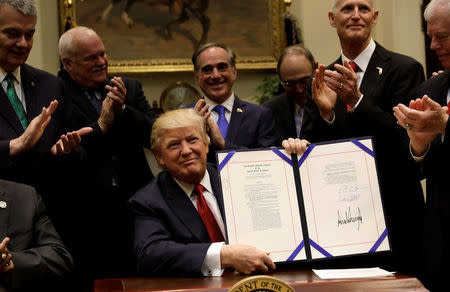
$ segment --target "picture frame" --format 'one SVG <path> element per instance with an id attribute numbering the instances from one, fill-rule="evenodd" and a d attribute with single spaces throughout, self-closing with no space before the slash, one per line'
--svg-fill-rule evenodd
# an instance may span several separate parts
<path id="1" fill-rule="evenodd" d="M 221 42 L 232 48 L 237 56 L 237 68 L 253 70 L 276 68 L 277 59 L 285 45 L 284 20 L 285 4 L 291 0 L 252 0 L 240 1 L 218 0 L 211 1 L 207 0 L 124 0 L 120 1 L 106 0 L 58 0 L 59 14 L 60 34 L 77 25 L 87 26 L 95 30 L 103 40 L 108 57 L 109 73 L 135 73 L 192 71 L 191 55 L 202 42 Z"/>

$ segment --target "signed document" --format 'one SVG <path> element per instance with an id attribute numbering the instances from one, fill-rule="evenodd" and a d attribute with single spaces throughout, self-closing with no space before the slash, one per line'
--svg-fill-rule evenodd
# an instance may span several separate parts
<path id="1" fill-rule="evenodd" d="M 276 262 L 299 260 L 307 260 L 359 254 L 390 250 L 388 237 L 379 188 L 372 142 L 370 138 L 310 145 L 302 156 L 288 156 L 284 151 L 276 148 L 253 150 L 223 151 L 217 153 L 224 200 L 228 242 L 253 245 L 270 253 L 272 259 Z"/>

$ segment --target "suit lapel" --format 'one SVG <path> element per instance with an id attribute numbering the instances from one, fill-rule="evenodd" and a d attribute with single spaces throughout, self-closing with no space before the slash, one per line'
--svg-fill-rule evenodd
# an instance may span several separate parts
<path id="1" fill-rule="evenodd" d="M 5 192 L 2 190 L 0 190 L 0 204 L 4 205 L 0 208 L 0 241 L 7 236 L 8 236 L 8 228 L 7 228 L 9 220 L 9 212 L 10 208 L 9 204 L 10 202 L 7 197 Z"/>
<path id="2" fill-rule="evenodd" d="M 390 70 L 391 62 L 389 61 L 391 57 L 387 54 L 385 54 L 384 49 L 377 44 L 375 50 L 369 62 L 363 77 L 360 88 L 361 93 L 368 96 L 372 95 L 372 92 L 379 87 L 380 82 L 383 80 L 384 76 L 387 76 L 386 71 Z"/>
<path id="3" fill-rule="evenodd" d="M 201 242 L 209 242 L 210 240 L 207 232 L 203 222 L 197 211 L 190 200 L 184 192 L 168 172 L 166 178 L 161 185 L 161 187 L 165 188 L 165 192 L 167 200 L 168 205 L 179 218 L 180 220 L 191 233 Z"/>
<path id="4" fill-rule="evenodd" d="M 25 63 L 21 68 L 21 73 L 22 85 L 24 90 L 24 94 L 26 103 L 27 113 L 27 119 L 30 123 L 32 119 L 37 116 L 41 113 L 42 108 L 37 104 L 38 100 L 35 95 L 33 89 L 36 85 L 36 81 L 34 75 Z"/>
<path id="5" fill-rule="evenodd" d="M 447 94 L 450 87 L 450 70 L 446 70 L 443 74 L 442 72 L 442 80 L 438 90 L 440 90 L 440 93 L 439 91 L 438 96 L 442 99 L 439 101 L 441 105 L 446 106 L 447 104 Z M 434 78 L 438 78 L 438 75 L 437 77 Z"/>
<path id="6" fill-rule="evenodd" d="M 8 97 L 3 89 L 1 89 L 0 96 L 0 109 L 1 107 L 0 113 L 4 118 L 4 120 L 8 122 L 18 135 L 19 137 L 24 131 L 24 130 L 21 124 L 15 111 L 10 102 Z"/>
<path id="7" fill-rule="evenodd" d="M 212 190 L 214 195 L 216 198 L 222 217 L 225 221 L 224 206 L 223 197 L 221 188 L 221 184 L 219 179 L 219 175 L 216 169 L 215 168 L 208 165 L 207 167 L 207 171 L 208 171 L 211 183 Z"/>
<path id="8" fill-rule="evenodd" d="M 227 140 L 234 144 L 236 137 L 239 132 L 239 129 L 245 114 L 246 114 L 246 104 L 244 103 L 235 95 L 235 98 L 232 111 L 229 125 L 226 140 Z"/>

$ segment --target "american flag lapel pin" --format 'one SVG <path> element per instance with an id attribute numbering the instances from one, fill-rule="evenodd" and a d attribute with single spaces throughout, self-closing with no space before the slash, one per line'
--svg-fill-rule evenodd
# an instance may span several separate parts
<path id="1" fill-rule="evenodd" d="M 383 68 L 376 66 L 376 68 L 378 71 L 378 75 L 380 75 L 381 76 L 383 72 Z"/>

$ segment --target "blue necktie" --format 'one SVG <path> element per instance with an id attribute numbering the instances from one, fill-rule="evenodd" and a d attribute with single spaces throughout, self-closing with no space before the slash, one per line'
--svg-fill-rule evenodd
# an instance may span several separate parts
<path id="1" fill-rule="evenodd" d="M 221 105 L 216 105 L 213 110 L 219 114 L 219 118 L 218 119 L 217 124 L 222 135 L 224 139 L 226 138 L 228 127 L 228 122 L 225 117 L 225 107 L 224 107 Z"/>
<path id="2" fill-rule="evenodd" d="M 28 123 L 25 111 L 22 103 L 18 97 L 14 86 L 14 76 L 10 73 L 8 73 L 5 78 L 7 82 L 7 88 L 6 93 L 16 113 L 23 128 L 26 129 L 28 125 Z"/>
<path id="3" fill-rule="evenodd" d="M 297 112 L 295 113 L 294 118 L 295 116 L 295 121 L 296 127 L 297 137 L 300 137 L 300 132 L 301 132 L 304 109 L 303 108 L 299 108 Z"/>
<path id="4" fill-rule="evenodd" d="M 86 92 L 86 94 L 88 97 L 91 103 L 96 110 L 96 111 L 99 115 L 101 113 L 102 101 L 103 100 L 99 100 L 96 95 L 95 90 L 92 89 L 88 89 Z"/>

